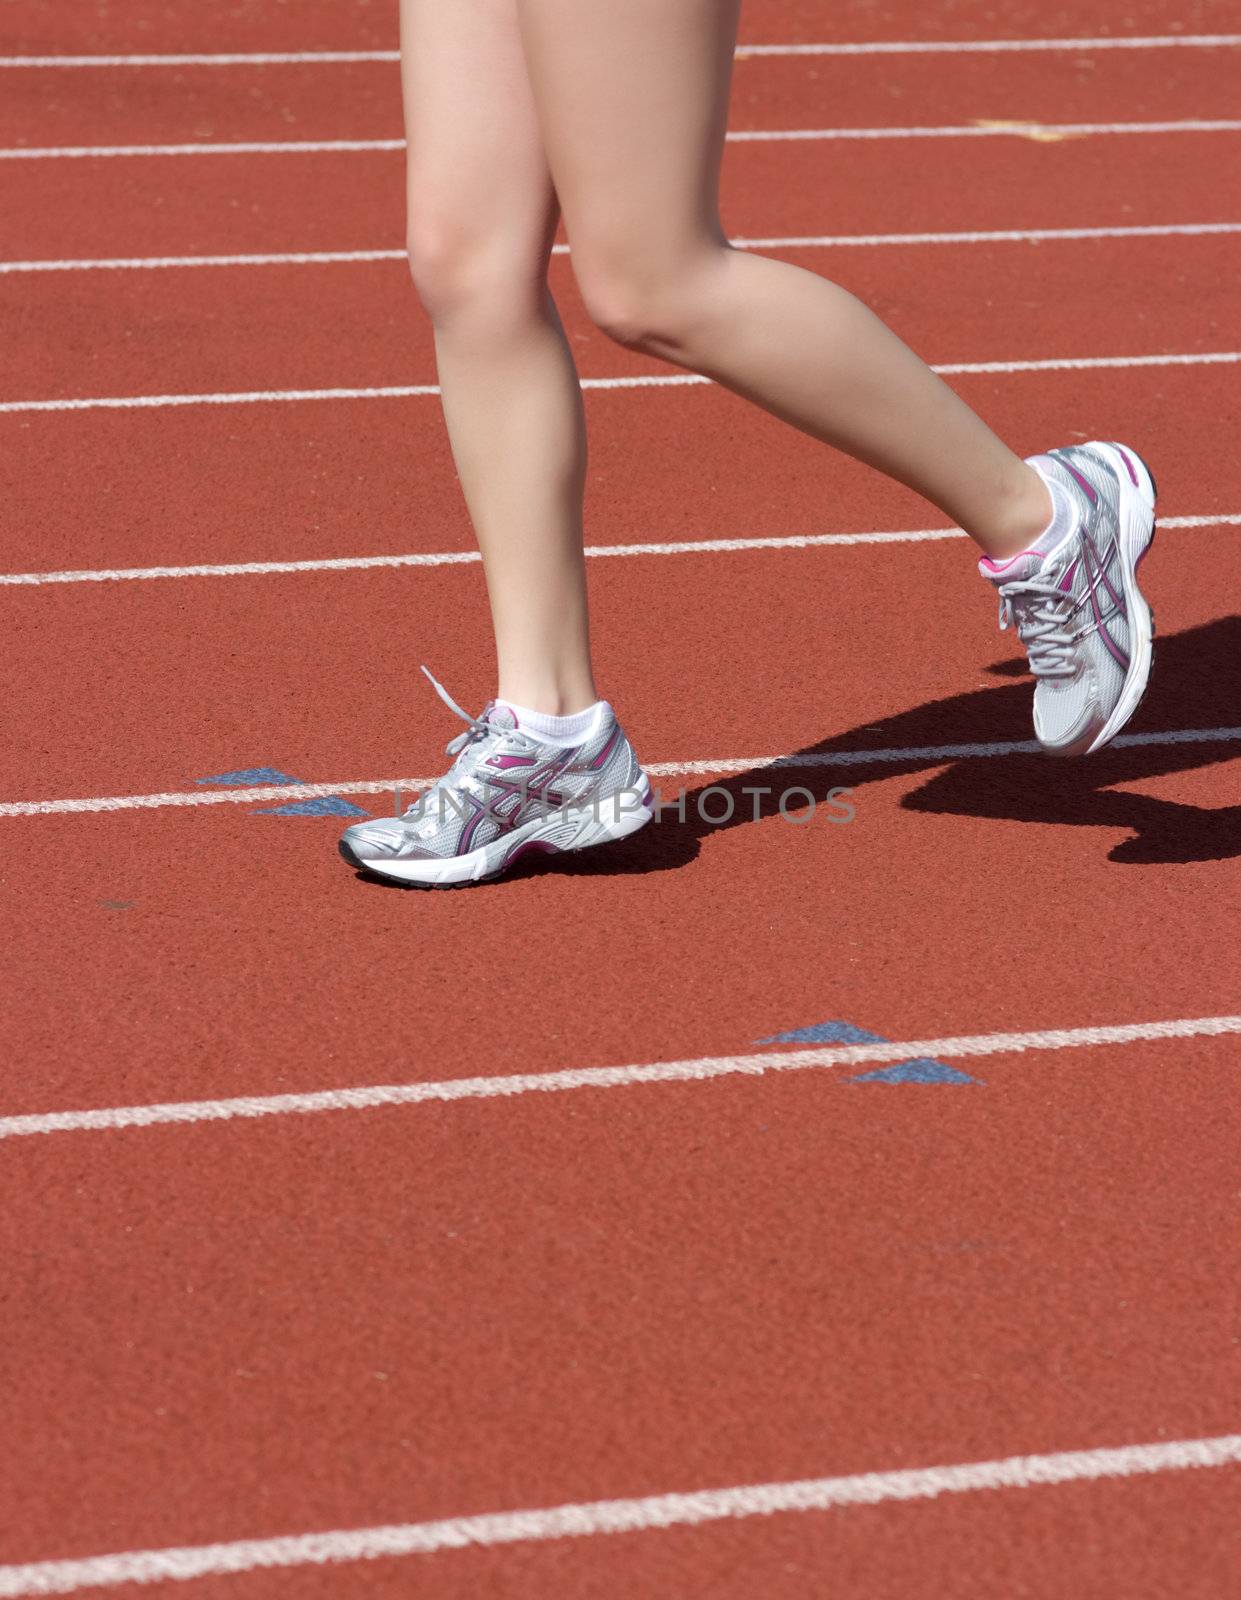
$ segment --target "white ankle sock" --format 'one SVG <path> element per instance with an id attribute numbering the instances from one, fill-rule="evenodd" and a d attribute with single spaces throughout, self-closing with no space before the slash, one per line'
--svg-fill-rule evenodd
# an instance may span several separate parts
<path id="1" fill-rule="evenodd" d="M 606 709 L 607 702 L 597 701 L 580 712 L 566 716 L 554 716 L 520 706 L 510 701 L 504 700 L 497 702 L 508 707 L 517 718 L 520 727 L 547 742 L 568 745 L 580 742 L 591 733 Z"/>
<path id="2" fill-rule="evenodd" d="M 1032 547 L 1045 552 L 1049 552 L 1075 529 L 1078 519 L 1078 512 L 1070 496 L 1063 486 L 1054 476 L 1044 471 L 1038 457 L 1027 458 L 1028 464 L 1038 471 L 1050 494 L 1053 509 L 1051 519 L 1045 528 L 1033 542 Z"/>

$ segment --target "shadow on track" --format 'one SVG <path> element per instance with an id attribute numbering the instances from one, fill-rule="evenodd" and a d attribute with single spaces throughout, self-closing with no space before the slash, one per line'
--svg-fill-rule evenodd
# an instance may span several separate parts
<path id="1" fill-rule="evenodd" d="M 862 806 L 866 782 L 926 770 L 929 779 L 902 800 L 907 809 L 935 814 L 1129 830 L 1108 854 L 1111 861 L 1130 864 L 1159 864 L 1226 859 L 1241 855 L 1241 805 L 1212 809 L 1126 791 L 1124 785 L 1213 765 L 1241 753 L 1238 743 L 1191 743 L 1111 748 L 1087 758 L 1061 762 L 1039 754 L 932 761 L 924 759 L 803 768 L 769 765 L 704 784 L 689 792 L 684 827 L 672 817 L 598 853 L 548 858 L 544 869 L 574 874 L 666 870 L 694 858 L 704 837 L 753 820 L 754 799 L 742 791 L 760 785 L 806 788 L 822 803 L 834 786 L 849 786 Z M 1241 616 L 1233 615 L 1159 640 L 1153 679 L 1130 733 L 1241 725 Z M 843 732 L 797 752 L 801 756 L 882 749 L 1030 740 L 1031 683 L 1020 660 L 1006 660 L 987 669 L 999 679 L 1019 677 L 1021 681 L 962 694 Z M 735 802 L 732 820 L 714 825 L 699 820 L 698 797 L 707 787 L 729 793 Z M 772 796 L 759 805 L 759 817 L 775 814 L 778 805 Z M 725 810 L 725 801 L 713 794 L 707 810 Z M 676 780 L 662 781 L 666 800 Z"/>
<path id="2" fill-rule="evenodd" d="M 744 792 L 764 785 L 773 792 L 758 800 L 758 818 L 776 815 L 779 793 L 797 786 L 825 804 L 832 788 L 848 787 L 861 810 L 866 782 L 925 771 L 929 778 L 901 801 L 908 810 L 944 815 L 1126 830 L 1129 835 L 1109 850 L 1110 861 L 1128 864 L 1166 864 L 1228 859 L 1241 854 L 1241 805 L 1213 809 L 1132 793 L 1124 785 L 1213 765 L 1241 753 L 1241 745 L 1228 741 L 1111 748 L 1087 758 L 1061 762 L 1040 754 L 845 762 L 800 768 L 788 760 L 721 777 L 688 790 L 683 825 L 670 807 L 680 786 L 676 777 L 657 780 L 665 801 L 665 819 L 608 848 L 526 860 L 499 881 L 513 883 L 534 875 L 600 876 L 657 872 L 681 868 L 698 855 L 702 839 L 755 820 L 755 797 Z M 1241 725 L 1241 616 L 1233 615 L 1159 640 L 1151 686 L 1128 734 Z M 842 755 L 882 749 L 1027 741 L 1033 737 L 1030 720 L 1031 683 L 1020 660 L 1003 660 L 986 669 L 997 678 L 1022 680 L 942 699 L 839 734 L 796 752 L 798 757 Z M 699 817 L 698 800 L 709 788 L 708 813 L 726 812 L 726 794 L 734 801 L 731 819 L 713 825 Z"/>

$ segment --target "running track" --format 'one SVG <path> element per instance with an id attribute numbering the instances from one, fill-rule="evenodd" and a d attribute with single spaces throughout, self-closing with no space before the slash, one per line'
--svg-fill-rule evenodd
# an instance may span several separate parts
<path id="1" fill-rule="evenodd" d="M 2 1105 L 5 1449 L 0 1453 L 0 1595 L 147 1591 L 234 1600 L 353 1595 L 624 1597 L 1224 1597 L 1236 1588 L 1241 1411 L 1236 1274 L 1237 911 L 1241 490 L 1237 435 L 1240 132 L 1192 125 L 1236 118 L 1236 7 L 1134 2 L 1110 45 L 1096 7 L 871 4 L 748 0 L 724 182 L 729 229 L 861 292 L 1020 449 L 1104 433 L 1134 440 L 1157 465 L 1165 524 L 1149 581 L 1161 628 L 1156 679 L 1126 742 L 1089 764 L 1052 768 L 1028 751 L 1028 687 L 959 537 L 916 499 L 705 386 L 610 346 L 587 325 L 563 254 L 552 271 L 588 391 L 592 444 L 589 538 L 601 678 L 666 796 L 687 788 L 690 820 L 476 893 L 421 897 L 360 882 L 333 855 L 340 816 L 257 814 L 324 794 L 374 812 L 436 769 L 450 729 L 416 669 L 422 659 L 470 706 L 490 691 L 480 576 L 438 418 L 432 354 L 402 269 L 401 152 L 391 6 L 8 3 L 0 27 L 0 297 L 7 335 L 0 398 L 0 588 L 9 676 L 0 809 L 9 934 Z M 792 783 L 817 809 L 798 826 L 746 791 Z M 847 827 L 826 821 L 828 790 L 846 784 L 857 814 Z M 734 815 L 717 827 L 694 816 L 704 790 Z M 136 63 L 172 52 L 244 59 Z M 921 1083 L 898 1063 L 940 1063 Z"/>

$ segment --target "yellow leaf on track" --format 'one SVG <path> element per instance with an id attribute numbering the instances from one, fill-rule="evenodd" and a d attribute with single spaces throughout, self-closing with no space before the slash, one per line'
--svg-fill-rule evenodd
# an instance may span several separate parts
<path id="1" fill-rule="evenodd" d="M 1026 138 L 1036 142 L 1058 142 L 1085 136 L 1079 133 L 1066 131 L 1043 125 L 1029 122 L 979 119 L 971 119 L 975 126 L 1011 132 L 1014 136 Z"/>

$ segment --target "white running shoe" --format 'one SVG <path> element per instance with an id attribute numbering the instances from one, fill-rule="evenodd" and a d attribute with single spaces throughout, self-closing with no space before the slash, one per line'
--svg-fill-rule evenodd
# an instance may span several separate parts
<path id="1" fill-rule="evenodd" d="M 1034 722 L 1036 738 L 1049 755 L 1072 756 L 1093 752 L 1108 744 L 1130 720 L 1145 691 L 1152 661 L 1153 615 L 1138 586 L 1137 569 L 1154 538 L 1155 481 L 1136 451 L 1114 443 L 1094 442 L 1057 449 L 1031 459 L 1043 476 L 1062 486 L 1078 513 L 1075 529 L 1053 546 L 1026 550 L 1006 561 L 980 560 L 980 571 L 999 591 L 1001 629 L 1013 623 L 1027 651 L 1035 679 Z"/>
<path id="2" fill-rule="evenodd" d="M 510 706 L 490 702 L 476 719 L 463 711 L 428 672 L 427 676 L 445 703 L 468 725 L 445 749 L 457 757 L 450 769 L 401 816 L 358 822 L 345 830 L 338 847 L 348 864 L 404 883 L 437 886 L 460 885 L 498 876 L 525 853 L 578 850 L 634 833 L 651 819 L 653 802 L 650 785 L 609 704 L 600 702 L 591 732 L 574 746 L 552 743 L 523 730 Z"/>

